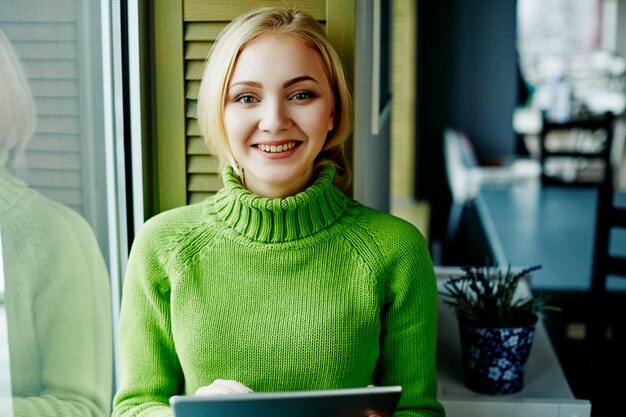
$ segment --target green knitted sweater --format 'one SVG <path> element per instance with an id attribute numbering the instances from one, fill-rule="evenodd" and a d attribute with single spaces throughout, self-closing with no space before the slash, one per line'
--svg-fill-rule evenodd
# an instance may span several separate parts
<path id="1" fill-rule="evenodd" d="M 113 351 L 109 278 L 105 263 L 91 228 L 81 216 L 69 208 L 46 198 L 9 172 L 4 166 L 7 157 L 0 156 L 0 228 L 3 252 L 5 299 L 13 410 L 8 417 L 66 417 L 109 416 L 112 394 Z M 8 370 L 0 368 L 0 380 L 4 381 Z M 0 416 L 6 416 L 6 409 L 1 409 Z"/>
<path id="2" fill-rule="evenodd" d="M 349 198 L 332 185 L 336 168 L 326 165 L 313 185 L 295 196 L 279 199 L 260 198 L 246 190 L 228 167 L 224 170 L 224 188 L 204 202 L 168 211 L 147 222 L 133 243 L 124 286 L 121 315 L 121 385 L 114 401 L 114 416 L 172 416 L 167 403 L 173 394 L 191 394 L 216 379 L 235 379 L 257 392 L 402 384 L 404 391 L 396 416 L 436 416 L 444 413 L 436 399 L 435 359 L 437 318 L 437 288 L 432 265 L 423 237 L 413 226 L 397 218 L 366 207 Z"/>

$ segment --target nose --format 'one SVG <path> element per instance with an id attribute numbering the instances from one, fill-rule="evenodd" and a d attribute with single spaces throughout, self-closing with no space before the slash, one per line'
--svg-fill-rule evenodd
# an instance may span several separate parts
<path id="1" fill-rule="evenodd" d="M 292 121 L 284 105 L 280 100 L 267 98 L 269 99 L 264 100 L 261 109 L 259 124 L 259 129 L 265 132 L 272 133 L 278 133 L 288 129 L 291 127 Z"/>

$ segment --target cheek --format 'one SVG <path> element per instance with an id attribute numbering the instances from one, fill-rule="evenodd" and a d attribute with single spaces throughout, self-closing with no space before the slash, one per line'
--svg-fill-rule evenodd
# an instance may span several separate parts
<path id="1" fill-rule="evenodd" d="M 254 126 L 247 112 L 243 112 L 230 108 L 226 107 L 224 114 L 224 122 L 229 144 L 233 147 L 242 145 L 247 137 L 254 128 Z"/>
<path id="2" fill-rule="evenodd" d="M 315 136 L 320 136 L 325 137 L 329 130 L 329 124 L 332 120 L 330 106 L 319 106 L 319 107 L 312 109 L 306 116 L 302 118 L 303 123 L 306 128 L 311 134 L 315 134 Z"/>
<path id="3" fill-rule="evenodd" d="M 317 131 L 317 135 L 322 139 L 322 142 L 324 142 L 328 136 L 333 126 L 332 116 L 328 113 L 320 114 L 319 120 L 316 127 Z"/>

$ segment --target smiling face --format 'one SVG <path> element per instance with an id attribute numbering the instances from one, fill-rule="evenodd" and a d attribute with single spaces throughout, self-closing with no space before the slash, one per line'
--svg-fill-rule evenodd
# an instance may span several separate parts
<path id="1" fill-rule="evenodd" d="M 324 145 L 328 133 L 333 127 L 333 108 L 332 91 L 320 57 L 317 52 L 298 40 L 287 35 L 265 35 L 246 47 L 238 57 L 229 83 L 224 106 L 224 122 L 230 148 L 235 160 L 243 168 L 245 185 L 250 191 L 263 197 L 284 197 L 295 194 L 306 188 L 312 180 L 314 162 Z"/>

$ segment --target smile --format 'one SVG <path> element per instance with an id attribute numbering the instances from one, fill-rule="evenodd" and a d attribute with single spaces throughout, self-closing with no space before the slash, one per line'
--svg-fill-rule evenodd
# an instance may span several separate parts
<path id="1" fill-rule="evenodd" d="M 296 142 L 292 141 L 284 144 L 278 145 L 269 145 L 261 144 L 257 145 L 260 150 L 267 153 L 277 153 L 284 152 L 288 151 L 292 149 L 296 146 Z"/>

